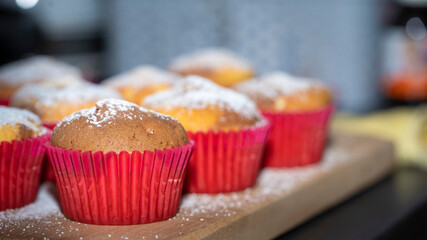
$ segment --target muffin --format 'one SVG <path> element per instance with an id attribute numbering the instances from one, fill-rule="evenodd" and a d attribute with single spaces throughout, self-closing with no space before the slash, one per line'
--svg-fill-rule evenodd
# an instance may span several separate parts
<path id="1" fill-rule="evenodd" d="M 46 82 L 42 84 L 30 84 L 19 89 L 12 97 L 10 104 L 12 106 L 29 110 L 39 116 L 43 124 L 53 129 L 53 127 L 65 117 L 76 111 L 87 108 L 93 107 L 97 101 L 106 98 L 120 98 L 120 94 L 116 91 L 107 87 L 77 80 L 71 80 L 75 78 L 67 78 L 61 81 L 55 80 L 52 82 Z M 61 82 L 61 84 L 55 83 L 55 81 Z"/>
<path id="2" fill-rule="evenodd" d="M 187 131 L 188 137 L 196 142 L 195 153 L 190 161 L 189 171 L 186 186 L 187 192 L 208 193 L 230 192 L 242 190 L 254 184 L 259 172 L 263 148 L 269 128 L 268 123 L 261 115 L 256 106 L 248 97 L 228 89 L 219 86 L 206 79 L 196 76 L 189 76 L 173 86 L 171 89 L 148 96 L 141 105 L 159 112 L 177 118 Z"/>
<path id="3" fill-rule="evenodd" d="M 282 72 L 274 72 L 262 76 L 256 79 L 239 84 L 235 86 L 236 90 L 245 94 L 255 101 L 258 107 L 263 111 L 284 112 L 300 112 L 311 111 L 321 109 L 331 104 L 332 100 L 332 94 L 324 85 L 319 82 L 299 77 L 292 76 Z"/>
<path id="4" fill-rule="evenodd" d="M 39 187 L 42 163 L 44 156 L 44 149 L 43 144 L 48 141 L 48 135 L 45 130 L 41 125 L 40 120 L 36 115 L 28 111 L 9 107 L 0 106 L 0 211 L 8 209 L 21 207 L 34 201 Z"/>
<path id="5" fill-rule="evenodd" d="M 188 161 L 194 146 L 194 142 L 189 142 L 186 132 L 179 122 L 174 118 L 147 110 L 135 104 L 126 101 L 115 99 L 105 99 L 97 102 L 95 107 L 76 112 L 63 119 L 54 129 L 50 142 L 47 146 L 50 161 L 54 167 L 60 198 L 61 206 L 65 216 L 73 220 L 86 223 L 116 225 L 122 225 L 146 223 L 163 220 L 174 216 L 177 212 Z M 82 182 L 86 184 L 76 184 Z"/>
<path id="6" fill-rule="evenodd" d="M 139 104 L 145 97 L 159 91 L 165 90 L 169 88 L 175 82 L 180 79 L 178 76 L 172 73 L 152 66 L 147 65 L 138 67 L 132 70 L 110 78 L 105 80 L 103 83 L 104 84 L 119 91 L 122 96 L 125 100 Z"/>
<path id="7" fill-rule="evenodd" d="M 244 59 L 238 56 L 234 53 L 228 50 L 217 48 L 209 48 L 207 49 L 200 50 L 184 55 L 180 56 L 171 62 L 169 69 L 174 72 L 183 76 L 194 75 L 198 75 L 211 80 L 218 84 L 226 87 L 230 87 L 236 84 L 252 78 L 254 75 L 253 67 Z"/>
<path id="8" fill-rule="evenodd" d="M 269 167 L 288 167 L 301 166 L 319 162 L 322 156 L 327 136 L 329 119 L 332 112 L 332 94 L 324 85 L 319 82 L 299 77 L 294 76 L 281 72 L 274 72 L 235 86 L 236 90 L 245 94 L 255 101 L 265 117 L 272 123 L 272 128 L 271 133 L 267 147 L 265 165 Z"/>
<path id="9" fill-rule="evenodd" d="M 0 67 L 0 104 L 7 105 L 10 99 L 17 89 L 27 84 L 34 83 L 40 83 L 45 81 L 48 79 L 60 79 L 63 77 L 68 76 L 81 77 L 81 73 L 79 69 L 70 65 L 46 56 L 34 56 L 29 58 L 10 63 Z"/>

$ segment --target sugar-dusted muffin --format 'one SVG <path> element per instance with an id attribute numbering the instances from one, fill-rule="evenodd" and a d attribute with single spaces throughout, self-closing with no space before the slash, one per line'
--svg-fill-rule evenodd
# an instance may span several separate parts
<path id="1" fill-rule="evenodd" d="M 183 125 L 186 130 L 195 132 L 199 131 L 206 132 L 210 130 L 217 131 L 222 131 L 237 130 L 255 126 L 264 121 L 255 104 L 246 96 L 229 89 L 221 87 L 208 80 L 198 76 L 188 76 L 178 83 L 171 89 L 148 96 L 142 103 L 142 105 L 154 110 L 177 118 Z"/>
<path id="2" fill-rule="evenodd" d="M 6 107 L 0 106 L 0 142 L 5 141 L 10 142 L 14 140 L 20 140 L 28 138 L 33 138 L 40 135 L 43 131 L 40 120 L 36 115 L 26 110 L 10 107 Z"/>
<path id="3" fill-rule="evenodd" d="M 80 82 L 68 78 L 61 81 L 48 82 L 41 84 L 31 84 L 20 88 L 12 98 L 10 104 L 12 106 L 29 110 L 33 112 L 39 116 L 44 124 L 53 126 L 60 121 L 66 116 L 76 111 L 94 106 L 97 101 L 106 98 L 120 98 L 120 94 L 115 90 L 107 87 L 86 82 Z"/>
<path id="4" fill-rule="evenodd" d="M 209 79 L 222 86 L 229 87 L 249 79 L 255 75 L 253 67 L 248 62 L 231 51 L 219 48 L 209 48 L 207 49 L 199 50 L 179 57 L 172 61 L 169 67 L 170 70 L 184 76 L 193 75 L 198 75 Z"/>
<path id="5" fill-rule="evenodd" d="M 264 165 L 268 167 L 289 167 L 302 166 L 317 163 L 321 160 L 328 134 L 329 119 L 333 111 L 333 105 L 331 92 L 325 86 L 318 82 L 280 72 L 275 72 L 261 76 L 256 79 L 237 85 L 235 89 L 246 94 L 255 101 L 265 117 L 272 123 L 272 130 L 268 141 L 267 150 L 265 156 Z"/>
<path id="6" fill-rule="evenodd" d="M 272 73 L 266 74 L 256 79 L 241 83 L 235 86 L 236 90 L 247 95 L 256 102 L 258 107 L 263 111 L 284 112 L 296 112 L 317 110 L 325 107 L 331 104 L 332 100 L 331 92 L 322 84 L 320 82 L 294 76 L 281 72 L 274 72 Z"/>
<path id="7" fill-rule="evenodd" d="M 81 73 L 79 69 L 66 63 L 58 61 L 53 58 L 45 56 L 35 56 L 10 63 L 0 67 L 0 101 L 6 101 L 10 99 L 17 89 L 27 84 L 34 83 L 39 83 L 51 79 L 49 80 L 55 79 L 62 80 L 63 77 L 68 76 L 81 77 Z"/>
<path id="8" fill-rule="evenodd" d="M 160 69 L 156 67 L 147 65 L 143 65 L 138 67 L 131 70 L 105 80 L 103 83 L 107 86 L 111 87 L 119 91 L 125 100 L 139 104 L 146 96 L 150 95 L 159 91 L 165 90 L 169 88 L 175 82 L 179 80 L 179 76 L 173 73 Z"/>
<path id="9" fill-rule="evenodd" d="M 144 100 L 143 105 L 156 111 L 173 116 L 179 120 L 187 131 L 189 138 L 196 142 L 195 153 L 189 162 L 189 170 L 186 185 L 187 192 L 202 193 L 214 193 L 238 191 L 250 187 L 255 183 L 260 169 L 263 150 L 269 130 L 269 126 L 267 122 L 261 115 L 254 102 L 244 95 L 226 88 L 221 87 L 208 80 L 198 76 L 188 76 L 168 90 L 149 96 Z"/>
<path id="10" fill-rule="evenodd" d="M 147 150 L 152 151 L 156 149 L 162 150 L 166 148 L 178 147 L 188 143 L 187 135 L 181 124 L 175 119 L 171 117 L 150 111 L 139 106 L 122 100 L 114 99 L 105 99 L 97 102 L 95 107 L 78 111 L 64 118 L 55 128 L 51 137 L 51 144 L 58 147 L 84 151 L 102 151 L 106 153 L 111 151 L 119 153 L 122 151 L 132 152 L 133 151 L 143 151 Z"/>
<path id="11" fill-rule="evenodd" d="M 194 142 L 188 140 L 187 134 L 179 122 L 174 118 L 151 111 L 132 103 L 123 100 L 113 99 L 105 99 L 97 102 L 95 107 L 76 112 L 63 119 L 55 128 L 49 144 L 46 145 L 51 163 L 53 164 L 61 203 L 61 208 L 65 216 L 76 221 L 94 224 L 123 225 L 148 223 L 167 219 L 174 216 L 178 209 L 185 175 L 189 159 L 194 147 Z M 85 184 L 73 184 L 81 182 Z"/>
<path id="12" fill-rule="evenodd" d="M 41 125 L 40 119 L 34 114 L 26 110 L 0 106 L 0 187 L 0 211 L 15 208 L 21 207 L 34 201 L 38 190 L 42 165 L 45 154 L 45 148 L 42 146 L 48 141 L 49 135 Z"/>

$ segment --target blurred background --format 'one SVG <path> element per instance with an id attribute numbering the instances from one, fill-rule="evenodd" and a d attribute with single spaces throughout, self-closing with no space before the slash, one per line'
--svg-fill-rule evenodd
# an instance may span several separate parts
<path id="1" fill-rule="evenodd" d="M 427 147 L 427 113 L 422 103 L 427 100 L 427 40 L 425 24 L 427 20 L 427 1 L 419 0 L 257 0 L 182 0 L 178 1 L 166 0 L 1 0 L 0 5 L 0 65 L 34 54 L 47 54 L 78 66 L 82 69 L 86 78 L 95 82 L 142 64 L 149 64 L 164 67 L 176 56 L 197 49 L 214 46 L 229 48 L 252 62 L 259 74 L 275 70 L 282 70 L 298 75 L 320 79 L 333 89 L 339 114 L 333 124 L 334 130 L 355 132 L 374 135 L 395 141 L 398 146 L 398 157 L 406 159 L 424 159 Z"/>
<path id="2" fill-rule="evenodd" d="M 193 50 L 213 46 L 220 46 L 228 48 L 247 58 L 257 67 L 258 74 L 278 69 L 299 75 L 322 79 L 333 87 L 340 109 L 358 112 L 372 111 L 386 105 L 380 82 L 382 77 L 406 67 L 401 58 L 407 57 L 413 62 L 417 56 L 405 56 L 424 53 L 423 64 L 427 62 L 426 47 L 417 46 L 424 42 L 425 29 L 423 21 L 426 14 L 424 1 L 321 0 L 255 0 L 251 1 L 237 0 L 182 0 L 178 1 L 162 0 L 106 0 L 2 0 L 0 4 L 0 62 L 5 63 L 32 54 L 48 54 L 80 66 L 88 78 L 96 80 L 127 70 L 138 65 L 147 63 L 164 67 L 173 57 Z M 413 45 L 413 49 L 396 49 L 403 44 Z"/>

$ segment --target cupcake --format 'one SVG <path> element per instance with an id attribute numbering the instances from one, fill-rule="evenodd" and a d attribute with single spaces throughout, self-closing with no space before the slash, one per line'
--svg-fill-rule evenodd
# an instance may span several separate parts
<path id="1" fill-rule="evenodd" d="M 40 176 L 44 154 L 44 149 L 43 144 L 48 141 L 48 135 L 45 130 L 41 125 L 40 120 L 36 115 L 28 111 L 9 107 L 0 106 L 0 211 L 15 208 L 21 207 L 34 201 L 37 193 L 40 181 Z"/>
<path id="2" fill-rule="evenodd" d="M 332 104 L 332 94 L 324 85 L 316 81 L 294 76 L 281 72 L 273 72 L 247 82 L 237 85 L 235 89 L 247 95 L 254 101 L 261 110 L 263 114 L 272 124 L 272 129 L 268 144 L 266 153 L 265 166 L 272 167 L 288 167 L 301 166 L 319 162 L 322 156 L 327 136 L 329 119 L 333 109 Z"/>
<path id="3" fill-rule="evenodd" d="M 154 110 L 177 118 L 187 131 L 189 138 L 195 141 L 196 145 L 195 151 L 189 165 L 189 171 L 186 183 L 186 191 L 196 193 L 214 193 L 238 191 L 253 186 L 259 173 L 263 148 L 269 129 L 268 123 L 261 115 L 256 106 L 247 96 L 219 86 L 206 79 L 196 76 L 190 76 L 185 78 L 170 89 L 147 97 L 141 105 Z"/>
<path id="4" fill-rule="evenodd" d="M 254 75 L 254 71 L 251 65 L 244 59 L 243 59 L 232 52 L 224 49 L 216 48 L 210 48 L 197 51 L 179 57 L 172 61 L 169 68 L 172 71 L 183 76 L 194 75 L 198 75 L 211 80 L 218 84 L 226 87 L 230 87 L 236 84 L 252 78 Z"/>
<path id="5" fill-rule="evenodd" d="M 88 82 L 84 83 L 73 78 L 68 78 L 60 81 L 58 80 L 51 81 L 36 85 L 32 84 L 27 85 L 19 89 L 14 95 L 11 100 L 10 105 L 16 107 L 26 109 L 38 115 L 41 120 L 43 125 L 48 128 L 53 130 L 57 123 L 61 121 L 65 117 L 79 110 L 93 107 L 97 101 L 106 98 L 120 98 L 120 94 L 114 90 L 106 87 L 89 83 Z M 54 181 L 54 175 L 52 167 L 48 161 L 45 161 L 45 164 L 43 172 L 43 179 L 47 181 Z"/>
<path id="6" fill-rule="evenodd" d="M 169 88 L 175 82 L 180 78 L 178 76 L 170 72 L 151 66 L 147 66 L 138 67 L 132 70 L 121 74 L 105 80 L 103 83 L 104 84 L 119 91 L 122 96 L 125 100 L 139 104 L 145 97 L 159 91 L 165 90 Z"/>
<path id="7" fill-rule="evenodd" d="M 17 89 L 27 84 L 34 83 L 40 83 L 45 81 L 48 79 L 60 79 L 63 77 L 68 76 L 81 77 L 81 72 L 75 67 L 46 56 L 34 56 L 29 58 L 10 63 L 0 67 L 0 105 L 7 105 L 10 99 Z"/>
<path id="8" fill-rule="evenodd" d="M 114 99 L 105 99 L 97 102 L 95 107 L 76 112 L 66 117 L 55 127 L 50 140 L 46 145 L 50 161 L 54 168 L 61 206 L 65 216 L 79 222 L 97 224 L 122 225 L 148 223 L 167 219 L 175 215 L 178 208 L 188 161 L 192 152 L 194 143 L 189 141 L 186 132 L 179 122 L 174 118 L 147 110 L 135 104 L 126 101 Z"/>

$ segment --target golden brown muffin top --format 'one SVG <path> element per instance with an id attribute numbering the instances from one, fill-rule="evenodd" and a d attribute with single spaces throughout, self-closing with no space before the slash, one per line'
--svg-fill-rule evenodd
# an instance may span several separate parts
<path id="1" fill-rule="evenodd" d="M 214 70 L 227 68 L 244 69 L 250 71 L 253 69 L 250 63 L 233 52 L 229 50 L 220 48 L 209 48 L 205 49 L 197 50 L 196 51 L 186 54 L 180 56 L 171 62 L 169 69 L 175 72 L 185 72 L 191 69 L 208 70 Z"/>
<path id="2" fill-rule="evenodd" d="M 158 84 L 171 84 L 180 79 L 180 77 L 173 73 L 153 66 L 147 65 L 142 65 L 131 70 L 105 80 L 103 84 L 114 88 L 129 87 L 137 87 L 141 88 L 147 86 Z"/>
<path id="3" fill-rule="evenodd" d="M 0 68 L 0 85 L 11 86 L 21 86 L 25 84 L 31 83 L 35 83 L 44 81 L 48 79 L 53 79 L 68 76 L 81 77 L 81 71 L 77 68 L 73 66 L 55 59 L 47 56 L 43 56 L 39 55 L 13 62 L 5 65 Z"/>
<path id="4" fill-rule="evenodd" d="M 168 90 L 157 93 L 149 96 L 143 101 L 142 105 L 171 115 L 180 120 L 183 125 L 190 128 L 186 130 L 211 130 L 232 129 L 249 127 L 263 122 L 264 120 L 254 102 L 246 96 L 232 90 L 221 87 L 206 79 L 198 76 L 188 76 Z M 201 121 L 210 122 L 205 127 L 198 129 L 196 126 Z"/>
<path id="5" fill-rule="evenodd" d="M 153 150 L 175 147 L 184 145 L 188 143 L 187 135 L 184 129 L 178 121 L 174 118 L 151 111 L 132 103 L 123 100 L 113 99 L 105 99 L 97 102 L 95 107 L 79 111 L 65 118 L 55 127 L 50 141 L 52 145 L 64 148 L 85 151 L 101 151 L 106 152 L 113 151 L 117 153 L 124 151 L 130 152 L 135 151 Z"/>
<path id="6" fill-rule="evenodd" d="M 282 111 L 314 110 L 328 105 L 332 100 L 331 94 L 327 87 L 319 82 L 300 77 L 293 76 L 283 72 L 278 71 L 266 74 L 252 80 L 238 84 L 233 88 L 238 91 L 245 94 L 257 103 L 258 107 L 263 110 Z"/>
<path id="7" fill-rule="evenodd" d="M 41 125 L 40 119 L 34 114 L 26 110 L 10 107 L 0 106 L 0 141 L 4 141 L 19 140 L 21 139 L 35 137 L 39 135 L 44 131 Z"/>

